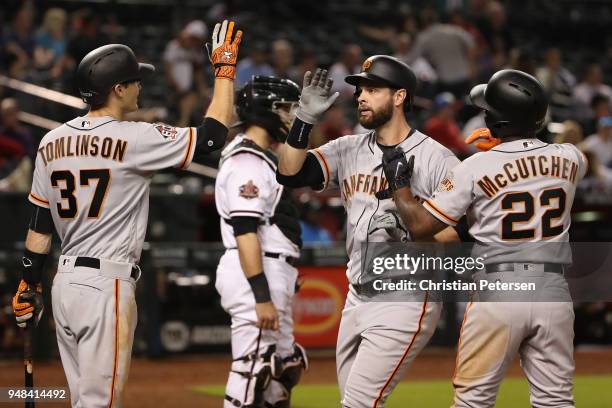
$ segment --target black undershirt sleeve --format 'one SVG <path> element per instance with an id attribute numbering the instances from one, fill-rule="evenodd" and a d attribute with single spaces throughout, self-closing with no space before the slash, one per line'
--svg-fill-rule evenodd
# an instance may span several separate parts
<path id="1" fill-rule="evenodd" d="M 256 233 L 259 225 L 259 218 L 256 217 L 238 216 L 231 218 L 230 223 L 232 225 L 235 237 L 249 233 Z"/>
<path id="2" fill-rule="evenodd" d="M 29 225 L 29 229 L 42 234 L 52 234 L 54 230 L 54 226 L 52 217 L 50 209 L 41 207 L 32 203 L 32 213 Z"/>
<path id="3" fill-rule="evenodd" d="M 205 117 L 202 125 L 196 128 L 197 133 L 195 149 L 193 159 L 194 162 L 201 163 L 206 157 L 210 153 L 220 149 L 225 145 L 226 139 L 228 132 L 228 128 L 220 122 L 210 117 Z"/>
<path id="4" fill-rule="evenodd" d="M 316 188 L 320 186 L 324 183 L 324 175 L 320 164 L 314 155 L 308 152 L 302 168 L 295 175 L 289 176 L 280 174 L 277 168 L 276 177 L 277 182 L 285 186 L 294 188 L 303 187 L 311 187 Z"/>

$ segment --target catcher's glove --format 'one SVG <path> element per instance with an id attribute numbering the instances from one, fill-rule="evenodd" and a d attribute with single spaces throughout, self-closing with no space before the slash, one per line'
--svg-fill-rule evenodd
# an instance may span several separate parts
<path id="1" fill-rule="evenodd" d="M 242 35 L 242 31 L 238 30 L 233 40 L 232 38 L 234 27 L 234 22 L 225 20 L 221 23 L 217 23 L 213 31 L 212 38 L 212 45 L 207 42 L 206 47 L 210 60 L 213 65 L 216 78 L 222 78 L 234 80 L 236 72 L 236 67 L 238 51 Z"/>
<path id="2" fill-rule="evenodd" d="M 29 285 L 23 280 L 21 280 L 16 293 L 12 301 L 13 310 L 16 317 L 17 326 L 24 328 L 33 323 L 35 328 L 40 320 L 44 310 L 44 306 L 42 292 L 42 284 L 39 283 L 34 286 Z"/>
<path id="3" fill-rule="evenodd" d="M 480 150 L 487 151 L 493 148 L 501 143 L 501 139 L 493 137 L 489 129 L 487 128 L 478 128 L 472 132 L 470 136 L 465 140 L 466 144 L 470 144 L 476 142 L 474 145 Z"/>

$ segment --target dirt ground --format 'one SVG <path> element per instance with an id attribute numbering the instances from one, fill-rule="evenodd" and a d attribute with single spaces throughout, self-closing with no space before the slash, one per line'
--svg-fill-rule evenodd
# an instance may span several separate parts
<path id="1" fill-rule="evenodd" d="M 221 407 L 221 399 L 193 393 L 190 389 L 194 385 L 221 384 L 225 382 L 229 365 L 229 356 L 204 356 L 199 355 L 167 358 L 153 360 L 141 358 L 133 359 L 129 380 L 124 393 L 123 407 L 128 408 L 159 407 L 179 407 L 184 408 Z M 404 376 L 405 380 L 450 379 L 454 370 L 455 354 L 453 350 L 426 349 L 417 359 L 415 363 Z M 612 349 L 605 350 L 580 351 L 576 353 L 576 375 L 591 375 L 612 374 Z M 311 368 L 303 378 L 303 383 L 336 383 L 334 358 L 330 353 L 316 355 L 311 357 Z M 35 364 L 35 386 L 51 387 L 55 386 L 66 387 L 66 383 L 60 362 L 56 361 Z M 0 387 L 23 386 L 23 365 L 18 361 L 0 362 Z M 510 372 L 511 377 L 521 375 L 520 367 L 516 361 Z M 48 408 L 69 406 L 67 404 L 57 404 L 45 403 L 44 407 Z M 13 403 L 0 406 L 18 406 Z"/>

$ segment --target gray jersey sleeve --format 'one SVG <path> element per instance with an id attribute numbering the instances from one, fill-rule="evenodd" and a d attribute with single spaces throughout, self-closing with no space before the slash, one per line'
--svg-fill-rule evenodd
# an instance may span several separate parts
<path id="1" fill-rule="evenodd" d="M 159 123 L 153 124 L 141 122 L 134 123 L 137 127 L 138 136 L 135 154 L 130 159 L 136 169 L 144 171 L 155 171 L 173 167 L 184 169 L 191 163 L 194 153 L 197 135 L 197 130 L 191 127 L 187 128 L 179 128 Z"/>
<path id="2" fill-rule="evenodd" d="M 43 162 L 43 159 L 40 153 L 38 153 L 35 162 L 35 168 L 33 178 L 31 191 L 28 197 L 29 201 L 36 205 L 46 208 L 49 208 L 49 199 L 50 195 L 47 187 L 50 183 L 45 166 Z"/>
<path id="3" fill-rule="evenodd" d="M 570 149 L 574 151 L 577 157 L 579 170 L 578 171 L 578 180 L 583 179 L 586 174 L 588 170 L 589 165 L 588 160 L 584 154 L 576 146 L 569 143 L 563 144 Z"/>
<path id="4" fill-rule="evenodd" d="M 437 149 L 432 151 L 429 161 L 428 175 L 429 179 L 428 178 L 429 197 L 432 196 L 440 184 L 453 168 L 457 166 L 460 162 L 454 154 L 447 148 Z"/>
<path id="5" fill-rule="evenodd" d="M 455 226 L 461 217 L 465 214 L 473 199 L 473 177 L 469 170 L 469 166 L 466 162 L 462 162 L 451 170 L 446 177 L 442 179 L 431 198 L 423 202 L 423 206 L 435 217 L 441 221 L 449 225 Z"/>
<path id="6" fill-rule="evenodd" d="M 337 188 L 339 185 L 339 179 L 338 172 L 340 165 L 340 158 L 342 155 L 341 148 L 342 150 L 342 143 L 343 137 L 324 144 L 318 148 L 310 150 L 310 151 L 317 159 L 323 171 L 324 177 L 324 182 L 323 187 L 320 191 L 330 188 Z"/>

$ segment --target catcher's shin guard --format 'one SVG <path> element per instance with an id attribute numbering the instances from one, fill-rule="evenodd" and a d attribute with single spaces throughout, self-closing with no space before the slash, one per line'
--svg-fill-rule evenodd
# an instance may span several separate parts
<path id="1" fill-rule="evenodd" d="M 244 390 L 244 394 L 239 396 L 244 400 L 237 399 L 238 395 L 225 395 L 225 399 L 237 407 L 250 408 L 260 408 L 264 406 L 263 394 L 270 384 L 270 381 L 274 378 L 278 378 L 282 370 L 282 361 L 276 353 L 276 345 L 270 345 L 261 353 L 253 352 L 233 360 L 230 375 L 239 376 L 246 380 Z"/>
<path id="2" fill-rule="evenodd" d="M 282 395 L 282 399 L 275 401 L 274 403 L 266 402 L 266 407 L 275 408 L 290 408 L 291 389 L 298 384 L 301 378 L 302 372 L 307 370 L 309 366 L 308 358 L 304 347 L 297 343 L 294 343 L 294 353 L 283 359 L 283 370 L 279 377 L 274 379 L 272 386 L 276 386 L 283 389 L 280 393 Z"/>

